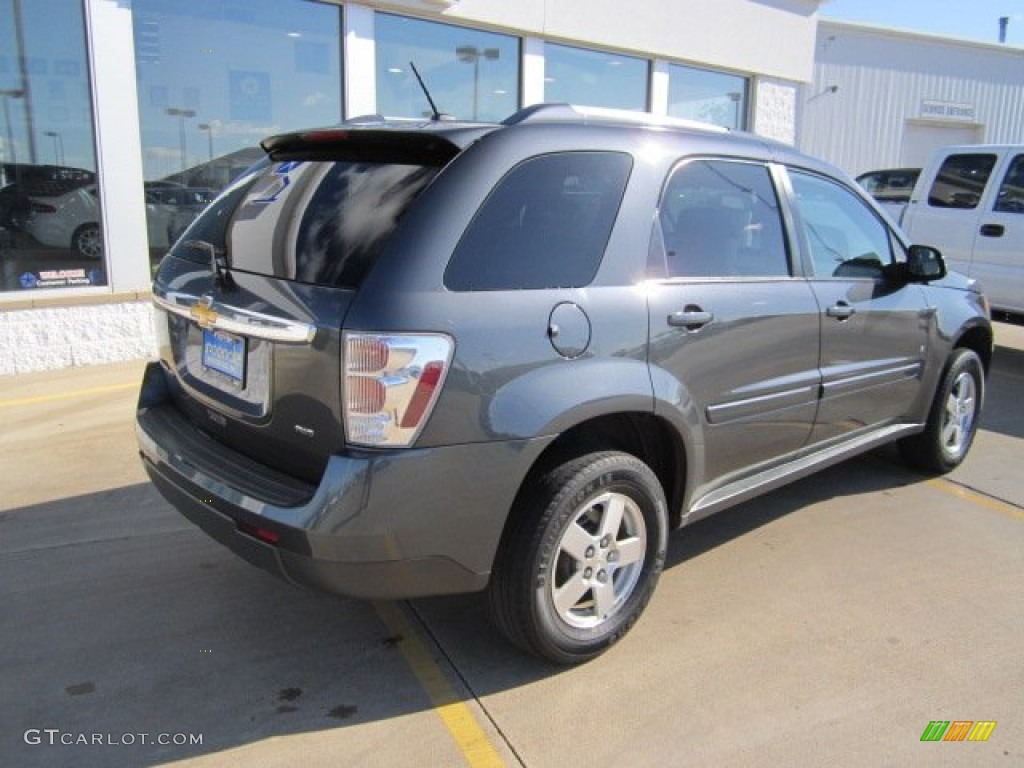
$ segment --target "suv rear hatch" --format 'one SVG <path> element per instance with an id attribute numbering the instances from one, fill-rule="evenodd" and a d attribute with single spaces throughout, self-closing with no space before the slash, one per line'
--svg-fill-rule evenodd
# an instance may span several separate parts
<path id="1" fill-rule="evenodd" d="M 162 261 L 153 287 L 161 352 L 170 397 L 161 405 L 147 409 L 142 425 L 157 438 L 163 437 L 203 470 L 260 497 L 260 474 L 275 475 L 267 486 L 286 490 L 276 503 L 298 503 L 311 493 L 329 458 L 345 445 L 342 406 L 342 324 L 361 282 L 389 240 L 402 215 L 445 164 L 487 129 L 430 126 L 398 129 L 391 127 L 328 129 L 273 137 L 262 144 L 269 158 L 242 175 L 192 223 Z"/>

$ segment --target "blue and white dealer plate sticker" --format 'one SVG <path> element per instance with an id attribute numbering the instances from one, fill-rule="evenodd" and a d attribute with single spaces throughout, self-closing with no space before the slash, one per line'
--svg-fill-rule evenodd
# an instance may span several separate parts
<path id="1" fill-rule="evenodd" d="M 206 368 L 216 371 L 226 376 L 239 386 L 244 386 L 246 354 L 246 348 L 245 339 L 223 331 L 217 330 L 203 329 L 202 363 Z"/>

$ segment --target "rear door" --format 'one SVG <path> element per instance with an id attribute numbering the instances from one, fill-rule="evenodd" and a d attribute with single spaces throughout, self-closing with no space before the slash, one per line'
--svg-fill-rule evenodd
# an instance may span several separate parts
<path id="1" fill-rule="evenodd" d="M 816 410 L 819 379 L 818 364 L 819 322 L 817 302 L 806 280 L 793 274 L 777 195 L 769 168 L 764 163 L 700 158 L 682 162 L 671 174 L 662 197 L 651 249 L 652 273 L 665 275 L 649 288 L 651 367 L 663 370 L 679 382 L 678 408 L 698 418 L 704 465 L 695 490 L 698 497 L 740 471 L 800 449 L 809 437 Z"/>
<path id="2" fill-rule="evenodd" d="M 813 437 L 815 442 L 844 437 L 860 430 L 896 422 L 907 412 L 920 388 L 933 310 L 928 307 L 920 285 L 905 283 L 894 266 L 897 243 L 887 226 L 868 204 L 850 189 L 835 180 L 808 172 L 789 170 L 789 180 L 809 278 L 821 310 L 821 354 L 822 394 Z"/>
<path id="3" fill-rule="evenodd" d="M 983 209 L 978 221 L 975 233 L 971 276 L 979 279 L 986 294 L 995 308 L 1024 313 L 1024 153 L 1018 152 L 1007 155 L 990 185 L 990 193 L 983 202 Z"/>
<path id="4" fill-rule="evenodd" d="M 164 336 L 161 355 L 170 373 L 177 408 L 209 436 L 266 465 L 315 483 L 328 459 L 344 442 L 341 402 L 341 328 L 346 313 L 362 281 L 397 226 L 399 218 L 457 148 L 434 136 L 430 150 L 415 152 L 424 137 L 377 131 L 338 131 L 309 137 L 294 135 L 270 142 L 274 159 L 240 178 L 191 224 L 163 261 L 154 285 L 155 304 L 163 311 Z"/>

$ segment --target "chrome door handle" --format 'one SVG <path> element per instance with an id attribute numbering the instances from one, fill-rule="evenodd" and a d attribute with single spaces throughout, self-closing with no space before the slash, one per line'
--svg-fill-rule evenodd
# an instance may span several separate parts
<path id="1" fill-rule="evenodd" d="M 668 324 L 673 327 L 682 327 L 688 330 L 696 330 L 710 323 L 714 319 L 712 313 L 704 311 L 698 308 L 687 308 L 686 310 L 672 313 L 668 317 Z"/>
<path id="2" fill-rule="evenodd" d="M 841 320 L 839 321 L 847 320 L 856 313 L 856 309 L 844 301 L 840 301 L 835 304 L 827 308 L 826 312 L 827 316 Z"/>

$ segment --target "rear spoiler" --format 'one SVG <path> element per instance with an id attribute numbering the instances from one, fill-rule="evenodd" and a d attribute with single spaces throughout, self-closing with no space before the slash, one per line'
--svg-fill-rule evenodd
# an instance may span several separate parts
<path id="1" fill-rule="evenodd" d="M 445 165 L 476 139 L 493 129 L 493 126 L 456 129 L 442 132 L 404 128 L 373 128 L 340 126 L 340 127 L 301 131 L 273 136 L 262 141 L 261 146 L 272 161 L 313 160 L 346 161 L 360 161 L 441 167 Z"/>

